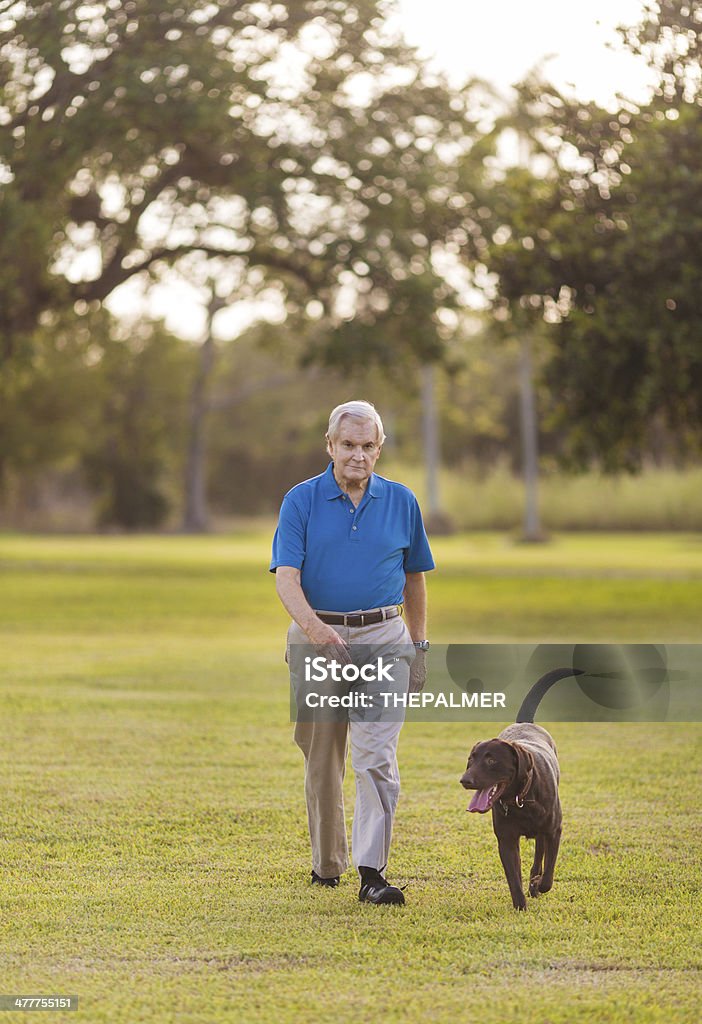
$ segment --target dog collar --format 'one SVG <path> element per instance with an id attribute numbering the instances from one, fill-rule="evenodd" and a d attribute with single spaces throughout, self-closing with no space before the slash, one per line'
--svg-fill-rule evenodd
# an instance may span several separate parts
<path id="1" fill-rule="evenodd" d="M 533 782 L 534 770 L 533 762 L 527 774 L 526 782 L 521 792 L 514 797 L 514 805 L 519 808 L 523 807 L 527 795 L 531 788 Z M 505 816 L 509 813 L 509 805 L 501 799 L 497 802 L 499 802 Z"/>
<path id="2" fill-rule="evenodd" d="M 531 787 L 533 780 L 534 771 L 533 760 L 527 776 L 526 783 L 521 793 L 515 797 L 515 804 L 519 807 L 523 807 L 524 800 Z"/>

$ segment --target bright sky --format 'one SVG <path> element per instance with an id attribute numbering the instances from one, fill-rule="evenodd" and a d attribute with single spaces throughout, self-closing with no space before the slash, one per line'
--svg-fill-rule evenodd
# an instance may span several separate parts
<path id="1" fill-rule="evenodd" d="M 544 67 L 546 76 L 563 90 L 571 86 L 581 98 L 609 104 L 619 92 L 633 99 L 644 98 L 648 79 L 645 65 L 624 51 L 615 33 L 616 25 L 638 23 L 643 9 L 643 0 L 502 0 L 498 3 L 482 0 L 396 0 L 406 38 L 458 82 L 471 77 L 486 78 L 504 92 L 542 59 L 550 57 Z M 175 333 L 194 340 L 200 338 L 204 325 L 204 314 L 197 290 L 183 283 L 176 287 L 163 285 L 153 288 L 146 304 L 150 316 L 164 317 L 169 328 Z M 220 313 L 215 324 L 221 337 L 234 336 L 256 316 L 253 305 L 244 305 Z M 144 302 L 141 285 L 135 281 L 122 286 L 107 303 L 116 314 L 133 315 Z"/>
<path id="2" fill-rule="evenodd" d="M 488 79 L 505 91 L 544 57 L 552 57 L 545 66 L 548 79 L 562 87 L 572 83 L 581 98 L 607 103 L 620 91 L 635 99 L 644 93 L 647 80 L 646 70 L 642 63 L 623 50 L 615 31 L 618 24 L 632 25 L 639 22 L 644 6 L 643 0 L 504 0 L 498 3 L 487 0 L 397 0 L 407 39 L 458 80 L 474 76 Z M 615 45 L 615 52 L 608 50 L 608 43 Z"/>

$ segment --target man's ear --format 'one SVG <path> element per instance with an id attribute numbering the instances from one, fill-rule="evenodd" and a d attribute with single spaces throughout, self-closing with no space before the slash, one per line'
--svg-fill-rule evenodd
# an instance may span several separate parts
<path id="1" fill-rule="evenodd" d="M 333 454 L 331 448 L 331 442 L 328 434 L 329 433 L 325 434 L 326 446 L 326 450 L 328 455 L 333 459 Z"/>

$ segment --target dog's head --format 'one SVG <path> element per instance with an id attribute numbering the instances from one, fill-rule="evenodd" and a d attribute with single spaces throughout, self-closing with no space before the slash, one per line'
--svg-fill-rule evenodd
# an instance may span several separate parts
<path id="1" fill-rule="evenodd" d="M 525 749 L 518 744 L 495 738 L 475 744 L 470 753 L 466 770 L 460 780 L 464 788 L 477 790 L 467 810 L 474 812 L 484 813 L 491 809 L 494 803 L 506 792 L 515 789 L 517 793 L 526 783 L 532 764 L 531 757 Z"/>

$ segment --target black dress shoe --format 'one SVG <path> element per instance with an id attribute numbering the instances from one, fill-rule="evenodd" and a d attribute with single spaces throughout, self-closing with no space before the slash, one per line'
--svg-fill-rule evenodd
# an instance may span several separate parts
<path id="1" fill-rule="evenodd" d="M 359 896 L 359 901 L 380 905 L 405 905 L 405 900 L 402 890 L 395 886 L 390 885 L 387 881 L 378 871 L 371 875 L 363 874 Z"/>
<path id="2" fill-rule="evenodd" d="M 324 878 L 320 876 L 313 870 L 311 873 L 312 877 L 311 880 L 311 884 L 332 888 L 336 888 L 339 884 L 340 880 L 339 876 L 330 877 Z"/>

